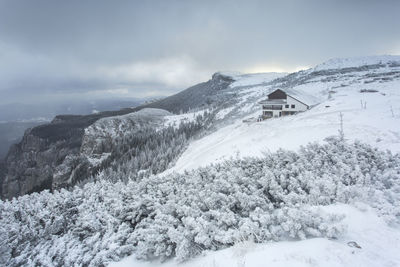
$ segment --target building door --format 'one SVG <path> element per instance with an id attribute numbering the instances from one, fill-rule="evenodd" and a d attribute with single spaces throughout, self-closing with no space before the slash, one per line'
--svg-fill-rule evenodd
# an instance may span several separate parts
<path id="1" fill-rule="evenodd" d="M 279 117 L 280 117 L 282 112 L 279 112 Z"/>

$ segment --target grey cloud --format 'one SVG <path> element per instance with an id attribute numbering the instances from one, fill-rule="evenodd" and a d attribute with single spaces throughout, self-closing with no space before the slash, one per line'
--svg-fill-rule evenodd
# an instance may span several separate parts
<path id="1" fill-rule="evenodd" d="M 80 1 L 54 1 L 48 0 L 26 1 L 0 0 L 0 103 L 33 98 L 31 96 L 48 97 L 52 95 L 99 95 L 103 92 L 128 92 L 128 95 L 168 94 L 209 78 L 212 73 L 219 70 L 232 70 L 241 71 L 275 69 L 290 71 L 302 66 L 312 66 L 330 58 L 391 53 L 399 53 L 400 45 L 399 1 L 256 1 Z"/>

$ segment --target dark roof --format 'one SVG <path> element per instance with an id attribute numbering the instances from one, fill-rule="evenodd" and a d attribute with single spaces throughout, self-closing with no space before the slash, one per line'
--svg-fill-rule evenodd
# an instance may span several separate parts
<path id="1" fill-rule="evenodd" d="M 277 89 L 268 95 L 268 99 L 266 100 L 261 101 L 260 104 L 264 103 L 268 103 L 269 101 L 274 102 L 276 102 L 273 100 L 286 100 L 288 96 L 309 107 L 309 105 L 292 96 L 292 95 L 287 94 L 286 92 L 280 89 Z"/>
<path id="2" fill-rule="evenodd" d="M 268 95 L 268 99 L 286 99 L 287 97 L 287 96 L 286 92 L 283 91 L 279 89 L 278 89 L 274 91 Z"/>

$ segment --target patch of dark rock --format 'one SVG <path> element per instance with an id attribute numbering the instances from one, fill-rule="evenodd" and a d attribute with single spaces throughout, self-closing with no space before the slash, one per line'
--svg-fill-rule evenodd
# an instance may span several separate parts
<path id="1" fill-rule="evenodd" d="M 373 89 L 372 89 L 362 89 L 361 88 L 360 93 L 376 93 L 380 91 Z"/>

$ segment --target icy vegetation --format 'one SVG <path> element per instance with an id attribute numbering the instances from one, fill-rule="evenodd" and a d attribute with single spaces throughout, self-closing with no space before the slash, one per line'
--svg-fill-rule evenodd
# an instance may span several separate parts
<path id="1" fill-rule="evenodd" d="M 234 246 L 216 251 L 207 251 L 195 258 L 182 263 L 174 260 L 162 261 L 145 261 L 135 259 L 133 255 L 122 260 L 108 265 L 110 267 L 209 267 L 264 267 L 268 266 L 279 267 L 313 267 L 317 266 L 330 267 L 343 267 L 366 266 L 371 267 L 398 266 L 400 261 L 400 242 L 400 231 L 393 227 L 388 226 L 382 218 L 378 216 L 375 210 L 362 203 L 348 204 L 339 203 L 319 207 L 325 212 L 345 216 L 341 223 L 345 224 L 347 231 L 336 239 L 322 238 L 312 238 L 300 240 L 260 243 L 256 243 L 250 240 L 238 242 Z"/>
<path id="2" fill-rule="evenodd" d="M 213 119 L 213 113 L 204 112 L 201 114 L 194 114 L 191 120 L 185 120 L 185 117 L 180 120 L 175 120 L 173 124 L 165 117 L 166 123 L 159 129 L 147 125 L 140 127 L 138 131 L 132 132 L 126 132 L 122 135 L 112 139 L 111 148 L 112 153 L 102 164 L 104 168 L 99 167 L 100 173 L 91 177 L 90 181 L 95 181 L 107 179 L 113 181 L 122 181 L 136 180 L 143 177 L 163 172 L 174 163 L 184 150 L 192 138 L 198 137 L 210 127 Z"/>
<path id="3" fill-rule="evenodd" d="M 225 248 L 246 240 L 252 240 L 257 243 L 318 237 L 336 238 L 345 232 L 344 216 L 333 214 L 319 207 L 336 203 L 351 203 L 361 201 L 371 206 L 389 223 L 393 225 L 400 223 L 400 155 L 384 152 L 362 143 L 347 143 L 336 138 L 330 138 L 323 144 L 313 143 L 301 148 L 298 152 L 282 150 L 272 153 L 266 153 L 263 157 L 232 160 L 180 174 L 160 175 L 152 176 L 135 181 L 112 183 L 104 179 L 96 183 L 88 183 L 82 188 L 76 188 L 72 191 L 63 190 L 50 193 L 46 191 L 20 197 L 11 201 L 1 202 L 0 232 L 1 240 L 0 264 L 8 266 L 30 265 L 61 266 L 83 265 L 100 266 L 133 253 L 137 257 L 145 259 L 165 259 L 174 257 L 182 261 L 198 255 L 203 251 Z"/>

